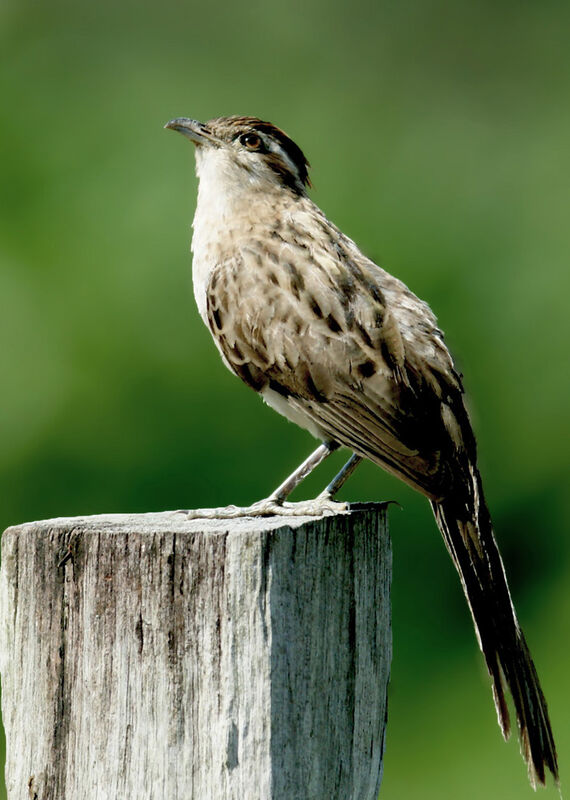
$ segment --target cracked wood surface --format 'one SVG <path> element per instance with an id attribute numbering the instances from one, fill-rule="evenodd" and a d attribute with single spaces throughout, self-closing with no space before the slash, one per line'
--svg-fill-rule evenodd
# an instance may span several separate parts
<path id="1" fill-rule="evenodd" d="M 381 778 L 391 646 L 389 591 L 392 561 L 384 506 L 376 505 L 322 518 L 191 520 L 176 512 L 52 519 L 8 528 L 2 539 L 0 651 L 7 750 L 8 800 L 120 800 L 135 797 L 139 800 L 376 800 Z"/>

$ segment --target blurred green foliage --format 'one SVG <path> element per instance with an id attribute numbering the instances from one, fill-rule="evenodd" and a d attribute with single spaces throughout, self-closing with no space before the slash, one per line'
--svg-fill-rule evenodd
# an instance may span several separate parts
<path id="1" fill-rule="evenodd" d="M 196 189 L 191 145 L 161 128 L 170 117 L 186 115 L 202 119 L 230 113 L 254 114 L 275 121 L 301 144 L 313 164 L 314 199 L 343 230 L 433 306 L 466 375 L 488 494 L 515 597 L 549 699 L 564 779 L 570 742 L 568 670 L 570 666 L 568 380 L 570 223 L 570 61 L 568 54 L 570 7 L 567 2 L 480 2 L 336 0 L 161 3 L 5 0 L 0 8 L 0 205 L 0 526 L 48 516 L 246 503 L 266 495 L 314 445 L 308 436 L 276 416 L 225 370 L 195 309 L 191 293 L 189 243 Z M 484 672 L 461 593 L 425 501 L 368 464 L 344 490 L 350 499 L 398 499 L 405 508 L 390 515 L 394 546 L 394 654 L 383 798 L 531 798 L 517 744 L 502 745 Z M 305 496 L 321 488 L 342 457 L 303 486 Z"/>

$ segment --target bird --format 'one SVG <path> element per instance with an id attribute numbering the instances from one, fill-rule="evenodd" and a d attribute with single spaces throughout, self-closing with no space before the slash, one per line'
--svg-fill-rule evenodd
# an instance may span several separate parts
<path id="1" fill-rule="evenodd" d="M 506 697 L 509 690 L 514 705 L 520 745 L 532 787 L 545 784 L 548 770 L 559 786 L 557 754 L 545 697 L 513 604 L 478 469 L 476 442 L 466 405 L 462 377 L 454 363 L 433 311 L 403 283 L 372 261 L 310 199 L 309 163 L 300 147 L 280 128 L 257 117 L 236 115 L 211 119 L 205 123 L 180 116 L 164 126 L 185 135 L 195 146 L 198 195 L 192 237 L 194 296 L 200 313 L 226 366 L 264 399 L 269 406 L 315 436 L 322 444 L 268 497 L 250 506 L 187 512 L 200 516 L 323 514 L 346 508 L 333 497 L 364 458 L 392 473 L 426 497 L 460 579 L 489 675 L 500 728 L 505 739 L 510 737 L 511 723 Z M 340 446 L 353 452 L 348 462 L 321 494 L 313 500 L 290 504 L 286 499 L 303 478 Z"/>

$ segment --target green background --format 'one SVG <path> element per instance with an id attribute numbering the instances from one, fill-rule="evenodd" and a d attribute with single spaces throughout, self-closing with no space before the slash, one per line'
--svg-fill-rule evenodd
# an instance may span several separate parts
<path id="1" fill-rule="evenodd" d="M 0 7 L 0 198 L 0 526 L 51 516 L 247 503 L 266 495 L 314 445 L 309 436 L 278 417 L 225 370 L 195 309 L 191 291 L 189 245 L 196 190 L 191 145 L 161 127 L 169 118 L 185 115 L 202 119 L 234 112 L 272 119 L 300 143 L 313 165 L 314 199 L 370 255 L 432 305 L 465 374 L 489 500 L 516 601 L 548 697 L 564 777 L 568 775 L 570 634 L 568 368 L 570 261 L 570 7 L 567 2 L 343 2 L 332 0 L 161 3 L 5 0 Z M 383 800 L 532 797 L 516 742 L 502 744 L 482 663 L 461 592 L 426 502 L 379 470 L 366 464 L 344 489 L 346 499 L 397 499 L 404 507 L 390 511 L 394 553 L 393 603 L 394 649 Z M 320 490 L 342 458 L 321 468 L 297 496 Z"/>

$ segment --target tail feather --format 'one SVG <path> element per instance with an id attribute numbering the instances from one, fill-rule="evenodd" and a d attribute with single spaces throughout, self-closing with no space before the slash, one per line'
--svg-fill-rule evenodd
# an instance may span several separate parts
<path id="1" fill-rule="evenodd" d="M 494 536 L 490 517 L 483 495 L 480 477 L 475 467 L 469 467 L 470 477 L 468 491 L 459 499 L 454 496 L 438 502 L 431 501 L 437 523 L 459 575 L 470 608 L 478 639 L 492 681 L 494 702 L 503 736 L 508 740 L 511 726 L 505 695 L 505 683 L 512 696 L 516 713 L 521 751 L 527 765 L 531 784 L 536 788 L 537 783 L 545 784 L 547 768 L 558 783 L 558 768 L 556 750 L 546 703 L 532 658 L 518 622 L 510 594 L 501 557 Z"/>

